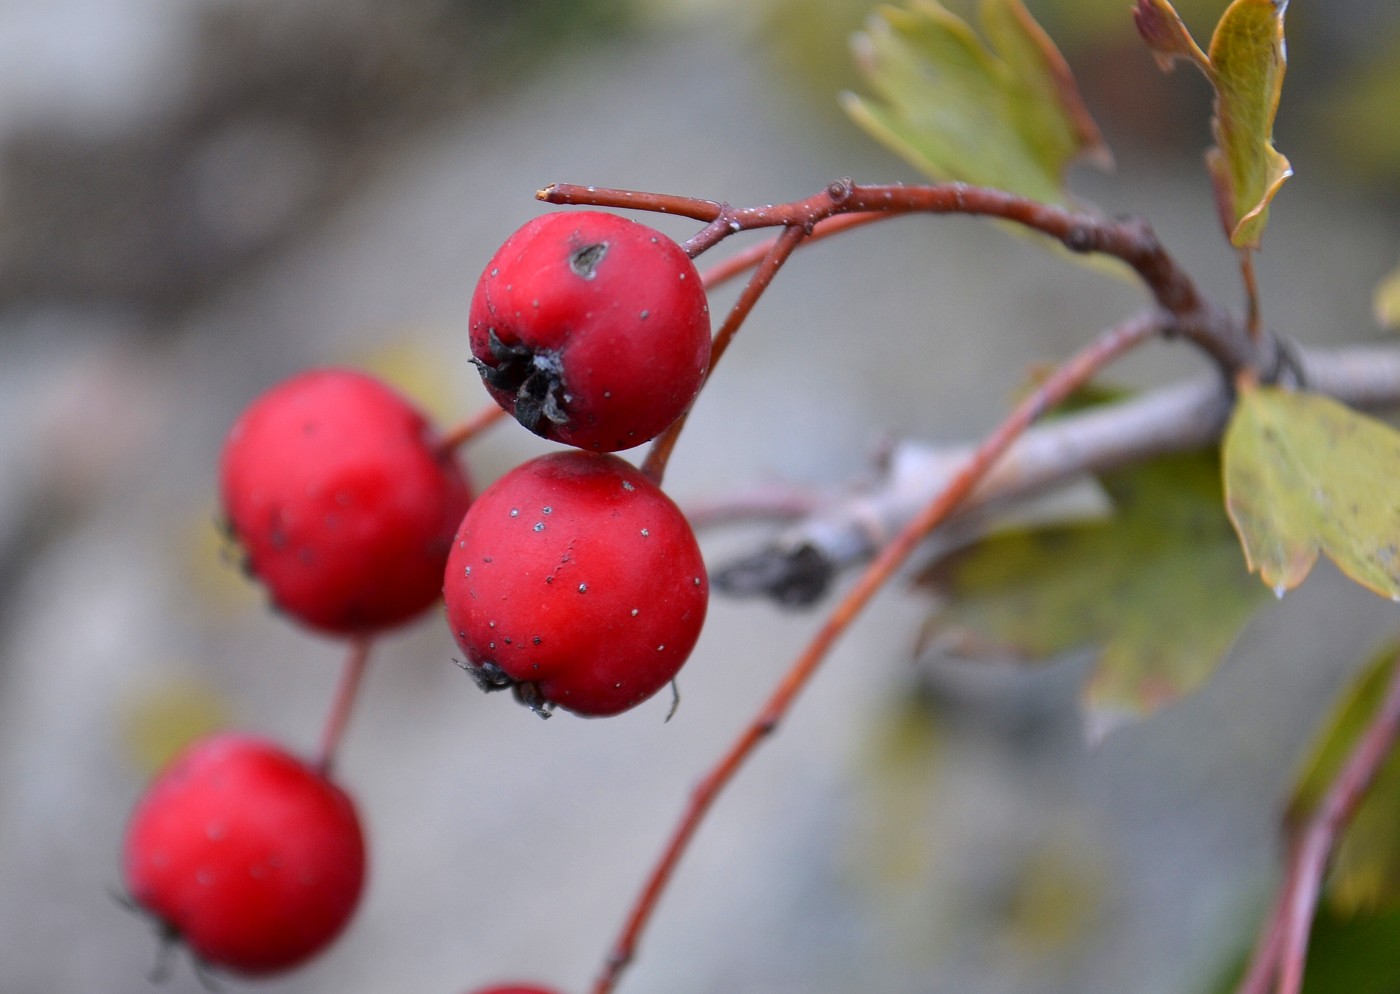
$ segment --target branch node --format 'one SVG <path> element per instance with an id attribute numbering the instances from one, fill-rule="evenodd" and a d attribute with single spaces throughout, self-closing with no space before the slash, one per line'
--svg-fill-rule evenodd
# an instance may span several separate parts
<path id="1" fill-rule="evenodd" d="M 827 188 L 826 192 L 833 205 L 840 205 L 850 198 L 855 184 L 851 178 L 846 177 L 831 183 Z"/>

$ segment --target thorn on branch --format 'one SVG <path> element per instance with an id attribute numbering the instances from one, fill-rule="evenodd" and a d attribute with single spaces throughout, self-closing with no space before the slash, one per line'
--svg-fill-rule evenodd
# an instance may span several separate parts
<path id="1" fill-rule="evenodd" d="M 736 597 L 767 596 L 781 606 L 796 608 L 807 607 L 819 601 L 829 588 L 836 571 L 835 565 L 824 553 L 807 543 L 793 548 L 770 547 L 721 569 L 711 577 L 713 586 L 724 593 Z"/>

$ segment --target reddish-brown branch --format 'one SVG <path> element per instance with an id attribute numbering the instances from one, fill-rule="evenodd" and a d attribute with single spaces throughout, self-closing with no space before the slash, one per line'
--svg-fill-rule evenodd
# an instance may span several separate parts
<path id="1" fill-rule="evenodd" d="M 466 444 L 485 430 L 503 419 L 507 412 L 498 405 L 493 404 L 479 410 L 448 430 L 443 436 L 439 444 L 444 452 L 454 451 Z"/>
<path id="2" fill-rule="evenodd" d="M 1011 221 L 1053 237 L 1073 251 L 1101 253 L 1121 259 L 1136 271 L 1160 307 L 1174 318 L 1173 329 L 1206 351 L 1228 374 L 1247 367 L 1271 369 L 1276 343 L 1253 340 L 1248 332 L 1199 293 L 1193 281 L 1165 250 L 1149 226 L 1138 218 L 1119 219 L 1053 206 L 1000 190 L 957 183 L 925 185 L 861 185 L 841 179 L 812 197 L 783 204 L 738 208 L 715 202 L 561 183 L 539 191 L 537 197 L 550 203 L 666 211 L 708 222 L 703 230 L 685 243 L 692 258 L 736 232 L 767 227 L 801 227 L 811 232 L 824 220 L 838 215 L 931 213 L 985 216 Z"/>
<path id="3" fill-rule="evenodd" d="M 790 227 L 785 229 L 769 249 L 714 337 L 706 379 L 710 376 L 740 328 L 783 265 L 807 235 L 802 227 Z M 653 443 L 641 468 L 655 482 L 660 483 L 676 443 L 690 415 L 688 410 L 663 432 Z"/>
<path id="4" fill-rule="evenodd" d="M 351 640 L 346 658 L 328 717 L 324 727 L 315 765 L 318 771 L 324 776 L 330 776 L 368 665 L 372 640 L 369 636 L 357 636 Z"/>
<path id="5" fill-rule="evenodd" d="M 571 184 L 552 184 L 536 192 L 536 200 L 561 205 L 577 205 L 600 206 L 618 209 L 636 209 L 656 213 L 672 214 L 706 222 L 713 221 L 726 207 L 718 202 L 681 196 L 592 187 L 584 187 Z"/>
<path id="6" fill-rule="evenodd" d="M 593 994 L 610 994 L 637 949 L 640 937 L 684 852 L 714 801 L 763 739 L 774 731 L 840 636 L 919 545 L 968 496 L 1014 441 L 1034 422 L 1091 379 L 1106 363 L 1164 330 L 1171 321 L 1156 311 L 1142 314 L 1101 335 L 1056 370 L 1003 421 L 971 455 L 960 472 L 873 560 L 786 673 L 760 711 L 698 786 L 631 911 L 592 990 Z"/>
<path id="7" fill-rule="evenodd" d="M 707 290 L 725 283 L 760 263 L 778 240 L 774 237 L 744 249 L 714 265 L 702 273 L 702 281 Z M 895 216 L 887 213 L 843 214 L 817 223 L 804 244 L 808 244 L 851 229 Z"/>

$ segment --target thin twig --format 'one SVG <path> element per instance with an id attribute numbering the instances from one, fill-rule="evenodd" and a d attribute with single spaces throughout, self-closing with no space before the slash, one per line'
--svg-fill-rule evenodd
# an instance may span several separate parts
<path id="1" fill-rule="evenodd" d="M 784 230 L 767 252 L 714 337 L 709 364 L 705 376 L 707 380 L 744 322 L 783 265 L 807 235 L 802 227 L 789 227 Z M 655 483 L 660 483 L 676 443 L 689 417 L 688 409 L 654 441 L 641 468 Z"/>
<path id="2" fill-rule="evenodd" d="M 368 636 L 356 636 L 350 641 L 347 657 L 342 666 L 341 675 L 327 720 L 323 728 L 322 737 L 315 766 L 322 776 L 330 776 L 367 668 L 373 639 Z"/>
<path id="3" fill-rule="evenodd" d="M 468 443 L 488 428 L 504 419 L 507 413 L 505 409 L 494 403 L 470 415 L 461 422 L 445 432 L 439 444 L 442 452 L 453 452 Z"/>
<path id="4" fill-rule="evenodd" d="M 702 282 L 707 290 L 721 285 L 759 264 L 777 242 L 777 238 L 773 237 L 735 253 L 702 272 Z M 803 244 L 809 244 L 860 226 L 897 216 L 888 213 L 843 214 L 826 219 L 816 224 Z"/>
<path id="5" fill-rule="evenodd" d="M 761 710 L 698 786 L 631 911 L 592 990 L 594 994 L 609 994 L 635 954 L 641 935 L 683 854 L 716 798 L 763 739 L 773 732 L 840 636 L 931 531 L 944 521 L 1003 455 L 1011 444 L 1035 421 L 1092 378 L 1108 362 L 1164 330 L 1164 316 L 1151 311 L 1107 331 L 1054 371 L 1033 393 L 1019 403 L 968 459 L 962 470 L 872 562 L 788 670 Z"/>

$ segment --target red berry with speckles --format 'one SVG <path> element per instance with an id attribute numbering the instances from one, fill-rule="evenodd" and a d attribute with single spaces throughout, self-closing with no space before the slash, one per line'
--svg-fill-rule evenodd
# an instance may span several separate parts
<path id="1" fill-rule="evenodd" d="M 444 588 L 449 624 L 466 657 L 465 666 L 485 689 L 513 688 L 520 699 L 542 713 L 555 705 L 584 716 L 619 714 L 651 696 L 673 678 L 695 646 L 707 611 L 708 583 L 701 554 L 689 524 L 674 503 L 639 470 L 615 456 L 574 451 L 543 456 L 517 467 L 482 493 L 462 521 L 447 564 Z"/>
<path id="2" fill-rule="evenodd" d="M 328 368 L 304 373 L 275 386 L 253 402 L 231 429 L 221 459 L 221 493 L 226 520 L 245 552 L 248 569 L 265 584 L 275 605 L 306 624 L 330 633 L 369 633 L 405 622 L 436 602 L 450 539 L 468 504 L 468 482 L 452 454 L 443 451 L 423 415 L 390 388 L 365 373 Z"/>
<path id="3" fill-rule="evenodd" d="M 656 436 L 687 409 L 701 386 L 710 358 L 709 307 L 695 265 L 675 242 L 647 226 L 603 212 L 558 212 L 536 218 L 515 232 L 493 256 L 476 288 L 470 311 L 470 339 L 473 356 L 493 397 L 525 426 L 543 437 L 586 449 L 609 452 L 630 448 Z"/>
<path id="4" fill-rule="evenodd" d="M 226 733 L 199 741 L 176 758 L 151 784 L 132 813 L 124 844 L 123 878 L 132 900 L 156 918 L 170 937 L 180 939 L 203 963 L 248 975 L 270 974 L 294 968 L 328 946 L 349 922 L 362 890 L 366 862 L 363 836 L 355 808 L 345 793 L 314 769 L 271 742 Z"/>

